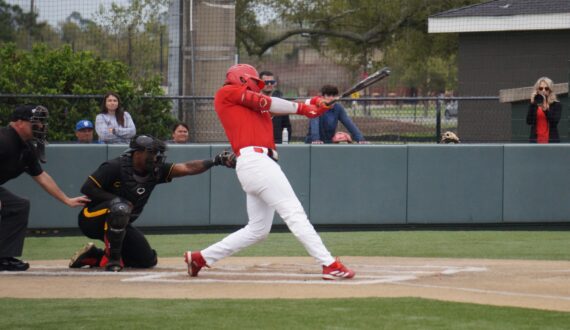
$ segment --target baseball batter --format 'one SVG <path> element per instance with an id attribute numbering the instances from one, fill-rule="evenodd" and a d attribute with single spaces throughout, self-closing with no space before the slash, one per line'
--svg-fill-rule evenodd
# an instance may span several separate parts
<path id="1" fill-rule="evenodd" d="M 279 156 L 275 150 L 271 115 L 297 114 L 312 118 L 317 117 L 329 109 L 321 98 L 316 97 L 305 103 L 292 102 L 260 93 L 265 83 L 259 79 L 257 70 L 248 64 L 237 64 L 228 69 L 224 86 L 216 93 L 214 103 L 215 109 L 237 158 L 236 172 L 247 198 L 248 225 L 201 251 L 189 251 L 184 254 L 190 276 L 197 276 L 201 268 L 211 266 L 216 262 L 266 238 L 270 231 L 275 210 L 279 214 L 293 234 L 303 245 L 307 251 L 322 267 L 323 279 L 329 280 L 354 278 L 355 273 L 343 265 L 338 258 L 333 258 L 310 222 L 301 204 L 277 162 Z"/>

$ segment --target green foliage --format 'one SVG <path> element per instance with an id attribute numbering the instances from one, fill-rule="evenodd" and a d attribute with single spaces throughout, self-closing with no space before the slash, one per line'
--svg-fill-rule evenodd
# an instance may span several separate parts
<path id="1" fill-rule="evenodd" d="M 118 61 L 105 60 L 87 51 L 74 52 L 68 45 L 57 49 L 50 49 L 44 44 L 37 44 L 30 52 L 16 49 L 15 44 L 5 44 L 0 47 L 0 94 L 36 94 L 40 95 L 59 94 L 87 95 L 104 94 L 109 91 L 115 91 L 120 95 L 125 109 L 131 114 L 137 127 L 137 132 L 152 134 L 159 137 L 166 137 L 169 133 L 169 126 L 175 121 L 170 114 L 170 106 L 168 101 L 146 98 L 142 99 L 142 95 L 162 95 L 163 91 L 160 87 L 160 77 L 139 78 L 135 81 L 130 76 L 130 71 L 126 65 Z M 36 98 L 20 99 L 4 99 L 0 107 L 0 125 L 6 125 L 10 114 L 16 104 L 29 103 L 39 103 L 47 106 L 50 111 L 49 128 L 49 141 L 68 141 L 74 139 L 74 124 L 81 119 L 95 120 L 102 99 L 92 98 L 84 99 Z"/>

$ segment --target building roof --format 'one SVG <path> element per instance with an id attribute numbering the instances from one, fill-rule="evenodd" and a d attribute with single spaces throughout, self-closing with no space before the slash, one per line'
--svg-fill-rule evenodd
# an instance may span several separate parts
<path id="1" fill-rule="evenodd" d="M 518 31 L 549 30 L 570 29 L 570 0 L 494 0 L 460 8 L 453 9 L 430 16 L 428 22 L 428 33 L 484 32 L 499 31 Z"/>
<path id="2" fill-rule="evenodd" d="M 503 103 L 515 102 L 529 100 L 532 92 L 533 92 L 534 86 L 527 86 L 529 87 L 524 87 L 508 89 L 503 89 L 499 91 L 500 98 L 500 102 Z M 553 91 L 556 95 L 563 94 L 568 94 L 569 90 L 569 83 L 559 83 L 553 85 Z"/>

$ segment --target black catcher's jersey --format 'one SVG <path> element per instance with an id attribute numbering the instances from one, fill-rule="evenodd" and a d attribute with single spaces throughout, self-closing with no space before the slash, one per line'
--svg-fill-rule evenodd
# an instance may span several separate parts
<path id="1" fill-rule="evenodd" d="M 99 188 L 110 194 L 124 198 L 128 200 L 133 204 L 133 208 L 131 221 L 134 221 L 142 211 L 150 196 L 155 185 L 170 182 L 172 179 L 170 175 L 174 164 L 170 163 L 165 163 L 158 168 L 154 176 L 150 175 L 143 177 L 137 176 L 132 167 L 132 161 L 130 157 L 125 159 L 124 156 L 107 161 L 101 164 L 99 168 L 89 176 L 87 184 L 91 181 Z M 86 206 L 89 209 L 107 200 L 98 196 L 88 196 L 92 201 Z"/>

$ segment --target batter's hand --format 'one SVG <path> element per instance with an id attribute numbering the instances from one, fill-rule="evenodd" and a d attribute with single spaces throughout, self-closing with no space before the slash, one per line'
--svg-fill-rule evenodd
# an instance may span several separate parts
<path id="1" fill-rule="evenodd" d="M 329 110 L 329 108 L 322 107 L 318 107 L 314 105 L 310 104 L 308 105 L 304 103 L 298 103 L 297 114 L 305 116 L 309 118 L 315 118 L 320 116 L 321 115 L 325 112 Z"/>
<path id="2" fill-rule="evenodd" d="M 323 97 L 313 97 L 315 98 L 311 99 L 311 104 L 313 104 L 319 108 L 324 108 L 327 110 L 331 109 L 335 101 L 338 100 L 338 97 L 333 98 L 331 99 L 327 99 Z"/>

